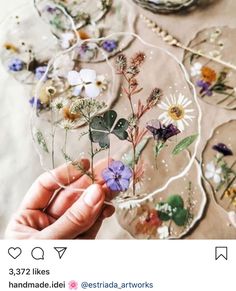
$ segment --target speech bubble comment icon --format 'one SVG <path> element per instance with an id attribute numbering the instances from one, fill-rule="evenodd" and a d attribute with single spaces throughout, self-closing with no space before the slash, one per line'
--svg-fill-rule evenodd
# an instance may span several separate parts
<path id="1" fill-rule="evenodd" d="M 35 247 L 31 252 L 31 256 L 36 260 L 44 260 L 44 251 L 43 249 L 39 247 Z"/>

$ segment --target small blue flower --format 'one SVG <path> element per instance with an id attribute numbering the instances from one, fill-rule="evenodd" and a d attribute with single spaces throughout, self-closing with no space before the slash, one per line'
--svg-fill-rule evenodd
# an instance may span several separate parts
<path id="1" fill-rule="evenodd" d="M 110 190 L 117 192 L 123 192 L 127 190 L 128 190 L 130 184 L 130 180 L 132 177 L 132 172 L 130 168 L 125 165 L 120 161 L 113 161 L 109 166 L 108 168 L 103 171 L 102 176 L 107 185 Z"/>
<path id="2" fill-rule="evenodd" d="M 11 60 L 8 67 L 9 67 L 9 70 L 16 72 L 22 71 L 24 66 L 24 62 L 21 60 L 17 58 L 15 58 Z"/>
<path id="3" fill-rule="evenodd" d="M 39 66 L 41 67 L 37 67 L 35 71 L 35 77 L 38 81 L 39 80 L 42 78 L 45 73 L 47 69 L 47 66 Z"/>
<path id="4" fill-rule="evenodd" d="M 29 102 L 33 108 L 36 104 L 36 106 L 37 109 L 42 109 L 43 107 L 43 105 L 39 99 L 36 100 L 36 103 L 35 102 L 35 97 L 32 97 L 29 101 Z"/>
<path id="5" fill-rule="evenodd" d="M 110 53 L 117 49 L 117 41 L 113 40 L 107 40 L 103 42 L 102 46 L 104 50 Z"/>

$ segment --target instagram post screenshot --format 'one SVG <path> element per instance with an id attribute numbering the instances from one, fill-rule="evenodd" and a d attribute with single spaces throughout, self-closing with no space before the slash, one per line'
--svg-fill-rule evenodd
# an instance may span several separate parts
<path id="1" fill-rule="evenodd" d="M 78 290 L 98 290 L 209 291 L 235 290 L 236 248 L 236 14 L 236 1 L 230 0 L 0 0 L 0 204 L 0 290 Z"/>

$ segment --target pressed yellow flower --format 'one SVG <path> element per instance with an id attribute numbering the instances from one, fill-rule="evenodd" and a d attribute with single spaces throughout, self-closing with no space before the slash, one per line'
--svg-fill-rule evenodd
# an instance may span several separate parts
<path id="1" fill-rule="evenodd" d="M 209 83 L 211 83 L 215 81 L 216 79 L 216 72 L 212 69 L 210 67 L 204 66 L 201 70 L 203 80 Z"/>

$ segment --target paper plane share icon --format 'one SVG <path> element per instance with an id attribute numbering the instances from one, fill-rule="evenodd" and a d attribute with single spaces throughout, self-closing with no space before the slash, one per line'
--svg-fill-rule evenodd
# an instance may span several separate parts
<path id="1" fill-rule="evenodd" d="M 67 247 L 55 247 L 54 248 L 57 252 L 60 260 L 62 257 L 63 257 L 67 249 Z"/>

